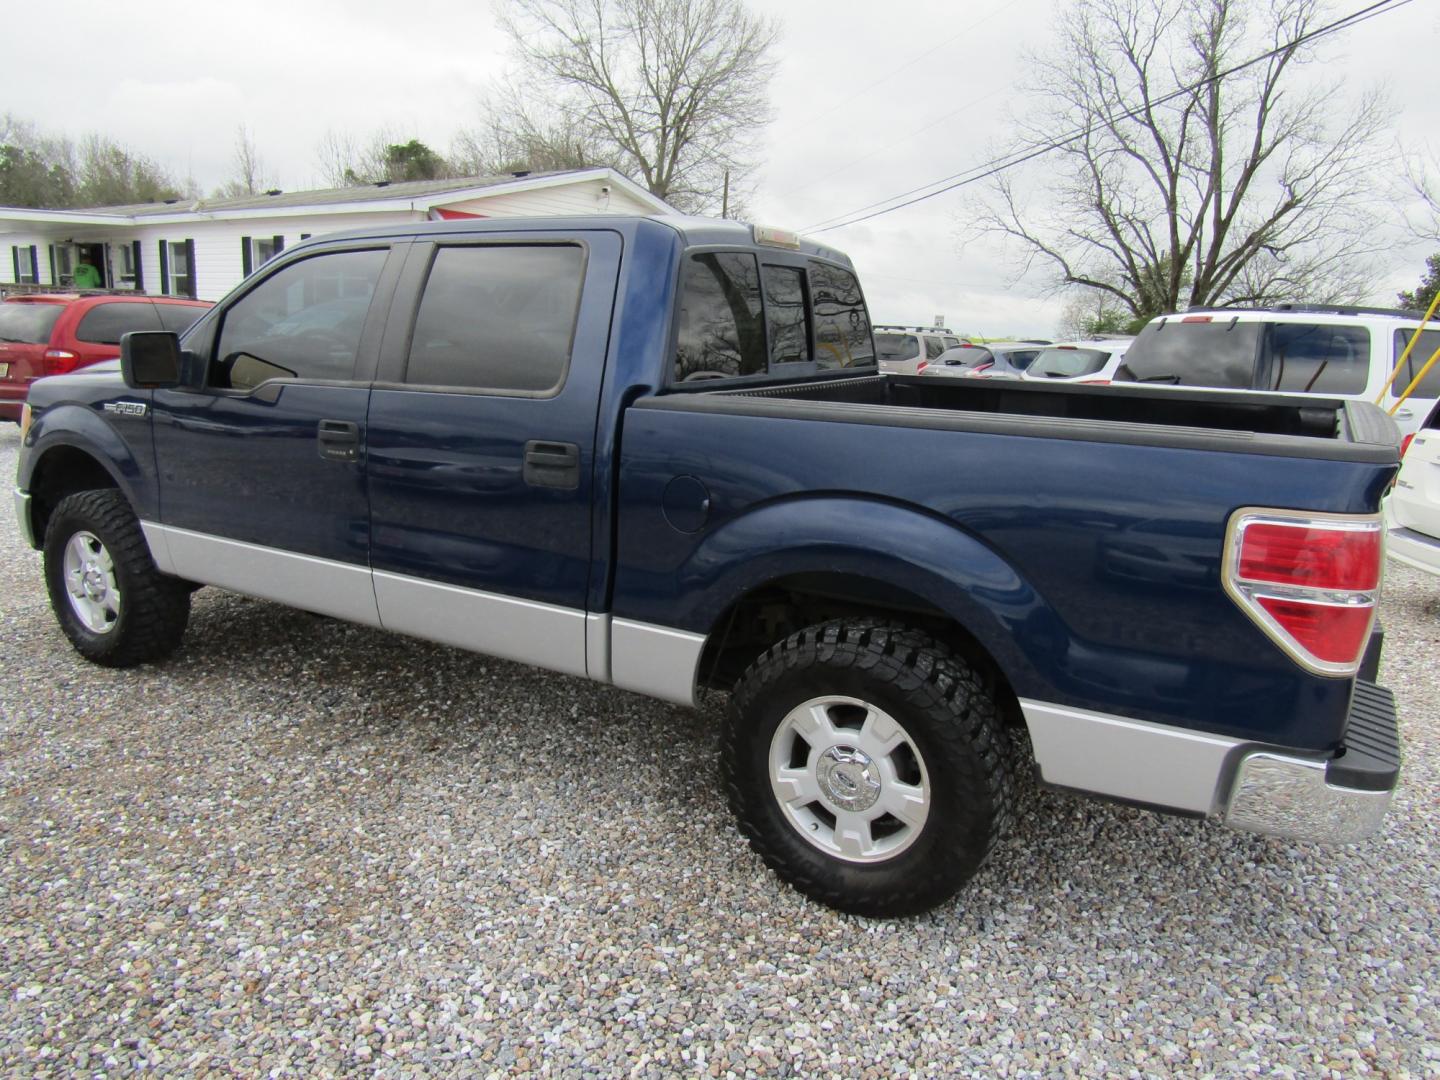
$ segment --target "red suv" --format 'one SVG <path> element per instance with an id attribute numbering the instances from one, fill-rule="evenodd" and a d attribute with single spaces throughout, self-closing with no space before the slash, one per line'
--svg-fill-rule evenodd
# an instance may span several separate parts
<path id="1" fill-rule="evenodd" d="M 184 331 L 212 305 L 207 302 L 164 297 L 55 294 L 35 294 L 8 298 L 0 303 L 0 419 L 18 422 L 30 383 L 41 377 L 66 373 L 100 361 L 118 357 L 120 335 L 135 330 Z"/>

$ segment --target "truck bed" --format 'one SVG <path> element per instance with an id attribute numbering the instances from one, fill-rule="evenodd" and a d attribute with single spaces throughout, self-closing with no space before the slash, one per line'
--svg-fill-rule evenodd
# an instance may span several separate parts
<path id="1" fill-rule="evenodd" d="M 701 392 L 695 407 L 752 412 L 757 398 L 793 408 L 762 407 L 762 411 L 890 425 L 933 427 L 1091 441 L 1179 446 L 1240 452 L 1386 463 L 1398 460 L 1399 431 L 1391 419 L 1372 404 L 1336 398 L 1182 390 L 1134 386 L 1055 386 L 1021 381 L 879 375 Z"/>

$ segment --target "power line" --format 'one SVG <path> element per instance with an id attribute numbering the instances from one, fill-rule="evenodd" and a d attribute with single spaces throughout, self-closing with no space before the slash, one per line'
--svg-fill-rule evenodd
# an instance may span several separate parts
<path id="1" fill-rule="evenodd" d="M 840 229 L 885 215 L 990 177 L 1079 140 L 1092 132 L 1099 123 L 1097 120 L 1058 139 L 1027 150 L 1017 151 L 944 178 L 874 202 L 847 213 L 830 217 L 805 228 L 803 232 L 822 233 Z M 1166 95 L 1118 115 L 1104 117 L 1105 123 L 1114 124 L 1136 117 L 1147 109 L 1161 105 L 1263 62 L 1277 55 L 1341 30 L 1350 28 L 1387 11 L 1397 10 L 1414 0 L 1379 0 L 1335 21 L 1223 71 L 1177 89 Z"/>

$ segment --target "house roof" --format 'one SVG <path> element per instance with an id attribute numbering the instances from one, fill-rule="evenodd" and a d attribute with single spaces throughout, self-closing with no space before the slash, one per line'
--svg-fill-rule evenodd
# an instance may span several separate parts
<path id="1" fill-rule="evenodd" d="M 521 190 L 556 186 L 599 177 L 624 188 L 660 212 L 673 212 L 665 202 L 609 167 L 585 169 L 454 178 L 441 180 L 384 182 L 337 188 L 286 192 L 221 199 L 178 200 L 114 206 L 59 210 L 0 207 L 0 219 L 111 224 L 129 224 L 145 220 L 188 217 L 242 217 L 275 213 L 290 215 L 317 210 L 385 209 L 398 206 L 421 209 L 499 193 L 500 189 Z"/>
<path id="2" fill-rule="evenodd" d="M 437 180 L 368 183 L 337 188 L 296 191 L 280 191 L 273 195 L 264 193 L 233 198 L 185 199 L 107 207 L 85 208 L 90 213 L 134 217 L 140 217 L 186 210 L 199 213 L 301 206 L 334 205 L 392 199 L 410 201 L 420 197 L 440 195 L 462 195 L 527 178 L 539 179 L 555 176 L 580 176 L 596 170 L 559 171 L 466 177 Z"/>

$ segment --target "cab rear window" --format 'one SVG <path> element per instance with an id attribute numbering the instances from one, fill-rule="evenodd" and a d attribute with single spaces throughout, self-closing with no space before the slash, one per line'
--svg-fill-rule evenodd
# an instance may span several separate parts
<path id="1" fill-rule="evenodd" d="M 52 330 L 64 309 L 64 305 L 23 302 L 0 302 L 0 341 L 19 344 L 48 344 Z"/>
<path id="2" fill-rule="evenodd" d="M 833 370 L 875 366 L 876 349 L 859 283 L 849 270 L 811 259 L 801 265 L 761 262 L 753 252 L 697 252 L 687 259 L 682 273 L 676 350 L 673 377 L 675 383 L 750 377 L 798 377 Z"/>

